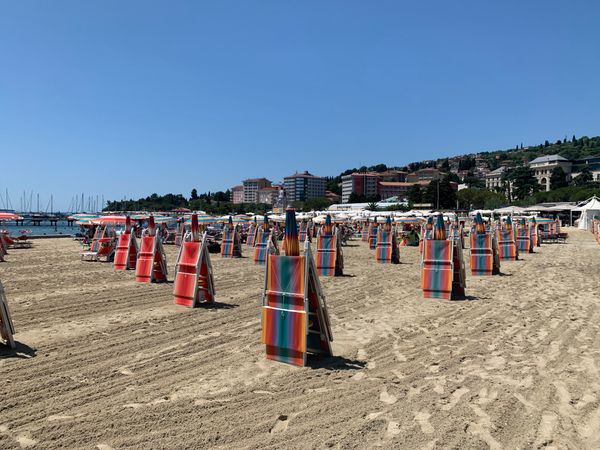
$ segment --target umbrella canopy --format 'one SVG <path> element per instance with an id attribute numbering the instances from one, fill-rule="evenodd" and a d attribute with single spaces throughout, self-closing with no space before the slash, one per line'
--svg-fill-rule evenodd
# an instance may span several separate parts
<path id="1" fill-rule="evenodd" d="M 24 218 L 14 213 L 12 213 L 0 212 L 0 220 L 21 220 Z"/>
<path id="2" fill-rule="evenodd" d="M 99 215 L 98 214 L 84 213 L 76 213 L 78 214 L 74 214 L 67 217 L 68 220 L 80 220 L 93 219 L 99 217 Z"/>
<path id="3" fill-rule="evenodd" d="M 494 210 L 495 213 L 499 213 L 501 214 L 505 213 L 512 214 L 519 214 L 525 212 L 525 208 L 517 206 L 506 206 L 508 207 L 501 208 Z"/>
<path id="4" fill-rule="evenodd" d="M 96 225 L 125 225 L 128 216 L 120 215 L 108 215 L 106 216 L 101 216 L 90 220 L 90 223 Z M 137 220 L 132 217 L 131 220 Z"/>
<path id="5" fill-rule="evenodd" d="M 208 224 L 213 224 L 217 222 L 217 218 L 210 216 L 202 216 L 198 215 L 197 218 L 198 223 L 201 224 L 207 225 Z M 185 224 L 189 225 L 193 222 L 191 222 L 191 218 L 190 218 L 185 221 Z"/>

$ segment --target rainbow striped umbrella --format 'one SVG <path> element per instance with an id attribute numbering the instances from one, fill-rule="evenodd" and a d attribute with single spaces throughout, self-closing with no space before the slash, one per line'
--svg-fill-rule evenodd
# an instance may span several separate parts
<path id="1" fill-rule="evenodd" d="M 285 241 L 284 243 L 286 256 L 299 256 L 300 254 L 297 223 L 296 220 L 295 210 L 290 208 L 286 210 L 285 231 Z"/>

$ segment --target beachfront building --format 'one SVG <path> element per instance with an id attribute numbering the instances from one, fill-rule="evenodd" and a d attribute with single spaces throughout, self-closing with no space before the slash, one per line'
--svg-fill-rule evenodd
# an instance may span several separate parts
<path id="1" fill-rule="evenodd" d="M 261 203 L 271 205 L 275 204 L 279 196 L 279 192 L 284 188 L 280 185 L 271 185 L 273 186 L 263 188 L 258 190 L 258 203 Z"/>
<path id="2" fill-rule="evenodd" d="M 592 180 L 595 181 L 600 182 L 600 154 L 595 156 L 590 156 L 574 161 L 571 175 L 573 179 L 579 176 L 581 172 L 585 169 L 589 170 L 592 176 Z"/>
<path id="3" fill-rule="evenodd" d="M 258 190 L 271 186 L 271 181 L 265 178 L 254 178 L 252 179 L 248 179 L 243 181 L 243 193 L 244 203 L 258 203 Z"/>
<path id="4" fill-rule="evenodd" d="M 536 158 L 529 163 L 529 167 L 533 170 L 538 183 L 542 185 L 547 192 L 551 189 L 550 180 L 552 170 L 557 167 L 561 167 L 567 176 L 568 181 L 571 177 L 573 163 L 569 160 L 557 154 L 554 155 L 549 155 Z"/>
<path id="5" fill-rule="evenodd" d="M 406 182 L 414 183 L 424 181 L 429 182 L 443 178 L 444 174 L 439 170 L 435 168 L 424 168 L 408 174 L 406 178 Z"/>
<path id="6" fill-rule="evenodd" d="M 233 204 L 240 204 L 244 202 L 244 189 L 243 185 L 239 185 L 232 187 L 230 190 L 231 194 L 231 198 L 230 199 Z"/>
<path id="7" fill-rule="evenodd" d="M 501 166 L 496 169 L 488 173 L 485 177 L 485 182 L 486 188 L 490 190 L 494 190 L 503 186 L 503 177 L 507 170 L 507 166 Z"/>
<path id="8" fill-rule="evenodd" d="M 318 177 L 309 173 L 307 170 L 303 172 L 294 174 L 284 178 L 284 186 L 286 197 L 288 202 L 300 201 L 304 201 L 311 198 L 318 198 L 325 197 L 325 192 L 327 183 L 325 177 Z"/>
<path id="9" fill-rule="evenodd" d="M 428 186 L 430 182 L 426 181 L 420 181 L 412 183 L 406 182 L 380 181 L 378 184 L 378 193 L 382 201 L 394 197 L 398 198 L 403 199 L 407 197 L 408 192 L 412 186 L 416 185 L 420 185 L 424 190 Z"/>
<path id="10" fill-rule="evenodd" d="M 372 173 L 354 173 L 342 176 L 342 203 L 348 203 L 352 193 L 369 198 L 377 196 L 378 190 L 379 174 L 370 172 Z"/>

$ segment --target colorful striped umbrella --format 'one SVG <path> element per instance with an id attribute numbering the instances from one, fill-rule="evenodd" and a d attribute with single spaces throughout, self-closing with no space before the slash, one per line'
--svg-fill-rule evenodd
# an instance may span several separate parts
<path id="1" fill-rule="evenodd" d="M 447 238 L 446 233 L 446 229 L 443 216 L 442 214 L 438 214 L 436 222 L 434 226 L 434 231 L 432 239 L 437 240 L 446 240 Z"/>
<path id="2" fill-rule="evenodd" d="M 125 225 L 128 216 L 120 215 L 109 215 L 105 216 L 101 216 L 90 220 L 91 223 L 95 225 Z M 132 216 L 130 220 L 135 220 Z"/>
<path id="3" fill-rule="evenodd" d="M 285 235 L 284 248 L 286 256 L 299 256 L 300 254 L 298 231 L 296 220 L 295 210 L 291 208 L 286 210 L 285 231 Z"/>

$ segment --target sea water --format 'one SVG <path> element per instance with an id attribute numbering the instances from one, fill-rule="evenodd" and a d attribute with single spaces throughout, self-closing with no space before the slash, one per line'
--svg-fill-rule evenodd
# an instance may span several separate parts
<path id="1" fill-rule="evenodd" d="M 55 235 L 73 235 L 82 231 L 78 225 L 68 226 L 67 222 L 58 221 L 57 226 L 51 226 L 47 223 L 37 226 L 27 222 L 23 225 L 16 226 L 13 222 L 0 222 L 0 230 L 6 229 L 12 237 L 20 235 L 22 231 L 27 230 L 31 231 L 30 235 L 40 236 Z"/>

